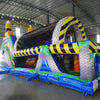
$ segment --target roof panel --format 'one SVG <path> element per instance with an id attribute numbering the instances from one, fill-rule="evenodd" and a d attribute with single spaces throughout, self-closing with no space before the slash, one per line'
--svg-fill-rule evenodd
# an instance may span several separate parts
<path id="1" fill-rule="evenodd" d="M 51 11 L 54 13 L 58 16 L 62 17 L 62 18 L 66 16 L 71 16 L 73 11 L 72 10 L 72 3 L 65 3 L 65 4 Z"/>
<path id="2" fill-rule="evenodd" d="M 94 19 L 95 23 L 99 23 L 98 22 L 100 23 L 100 19 L 99 21 L 100 15 L 100 0 L 89 0 L 86 2 L 83 1 L 85 0 L 76 0 L 82 8 L 83 9 Z"/>
<path id="3" fill-rule="evenodd" d="M 72 8 L 73 6 L 71 1 L 73 0 L 4 0 L 6 1 L 2 0 L 6 3 L 0 3 L 0 13 L 10 14 L 14 16 L 16 15 L 17 16 L 29 18 L 33 19 L 40 22 L 41 24 L 41 22 L 45 24 L 47 23 L 47 14 L 50 14 L 50 22 L 52 22 L 56 21 L 55 17 L 64 18 L 62 17 L 73 15 L 73 8 Z M 100 19 L 99 21 L 100 15 L 100 0 L 86 0 L 88 1 L 82 0 L 74 0 L 75 4 L 79 7 L 75 7 L 78 9 L 75 9 L 75 16 L 77 16 L 82 22 L 85 26 L 87 26 L 93 24 L 95 24 L 89 20 L 89 16 L 93 19 L 94 19 L 96 23 L 100 23 Z"/>
<path id="4" fill-rule="evenodd" d="M 0 10 L 7 4 L 4 3 L 0 3 Z"/>
<path id="5" fill-rule="evenodd" d="M 5 5 L 7 6 L 3 6 L 0 10 L 0 13 L 4 13 L 9 7 L 9 5 Z"/>
<path id="6" fill-rule="evenodd" d="M 13 6 L 8 6 L 10 7 L 6 8 L 5 13 L 9 13 L 14 9 L 16 8 Z"/>

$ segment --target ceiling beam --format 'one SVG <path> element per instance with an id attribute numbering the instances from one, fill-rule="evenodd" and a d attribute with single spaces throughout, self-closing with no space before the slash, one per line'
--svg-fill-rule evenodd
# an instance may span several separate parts
<path id="1" fill-rule="evenodd" d="M 4 0 L 1 0 L 2 3 L 4 3 L 15 6 L 16 7 L 22 8 L 27 10 L 32 11 L 36 13 L 40 13 L 40 15 L 43 14 L 45 14 L 55 18 L 57 20 L 61 19 L 59 18 L 61 17 L 57 16 L 51 12 L 45 9 L 40 8 L 32 5 L 30 4 L 25 3 L 17 0 L 6 0 L 8 1 Z"/>

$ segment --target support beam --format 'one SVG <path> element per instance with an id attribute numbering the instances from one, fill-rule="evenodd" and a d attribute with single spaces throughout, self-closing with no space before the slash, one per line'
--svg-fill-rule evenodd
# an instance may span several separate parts
<path id="1" fill-rule="evenodd" d="M 49 15 L 47 15 L 47 25 L 49 25 Z"/>
<path id="2" fill-rule="evenodd" d="M 73 16 L 75 16 L 75 5 L 73 4 L 72 3 L 73 7 Z M 73 1 L 74 3 L 74 0 Z"/>

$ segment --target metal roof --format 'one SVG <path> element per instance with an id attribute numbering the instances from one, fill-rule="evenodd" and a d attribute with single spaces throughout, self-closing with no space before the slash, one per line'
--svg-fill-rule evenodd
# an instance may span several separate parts
<path id="1" fill-rule="evenodd" d="M 57 21 L 66 16 L 70 16 L 75 15 L 77 17 L 78 17 L 85 27 L 86 28 L 88 28 L 94 26 L 97 28 L 99 28 L 99 34 L 100 32 L 100 0 L 0 0 L 0 13 L 1 17 L 0 22 L 0 30 L 4 30 L 4 26 L 3 25 L 5 22 L 5 20 L 12 19 L 16 20 L 20 22 L 27 23 L 31 23 L 35 29 L 41 26 L 45 26 L 50 23 Z M 26 30 L 24 27 L 23 31 L 24 29 L 23 34 Z M 4 23 L 3 21 L 4 19 Z"/>

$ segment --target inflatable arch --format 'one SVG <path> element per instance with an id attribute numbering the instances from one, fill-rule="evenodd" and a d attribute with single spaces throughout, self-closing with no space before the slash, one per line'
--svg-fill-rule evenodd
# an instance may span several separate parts
<path id="1" fill-rule="evenodd" d="M 75 25 L 77 26 L 73 26 L 76 28 L 77 27 L 80 29 L 78 30 L 77 28 L 78 32 L 75 32 L 75 35 L 77 35 L 77 40 L 79 41 L 86 40 L 86 36 L 83 25 L 82 24 L 78 19 L 72 16 L 68 16 L 70 17 L 66 17 L 60 20 L 57 24 L 54 30 L 52 40 L 52 44 L 56 44 L 60 43 L 58 44 L 64 43 L 65 39 L 65 36 L 66 32 L 70 26 Z"/>

